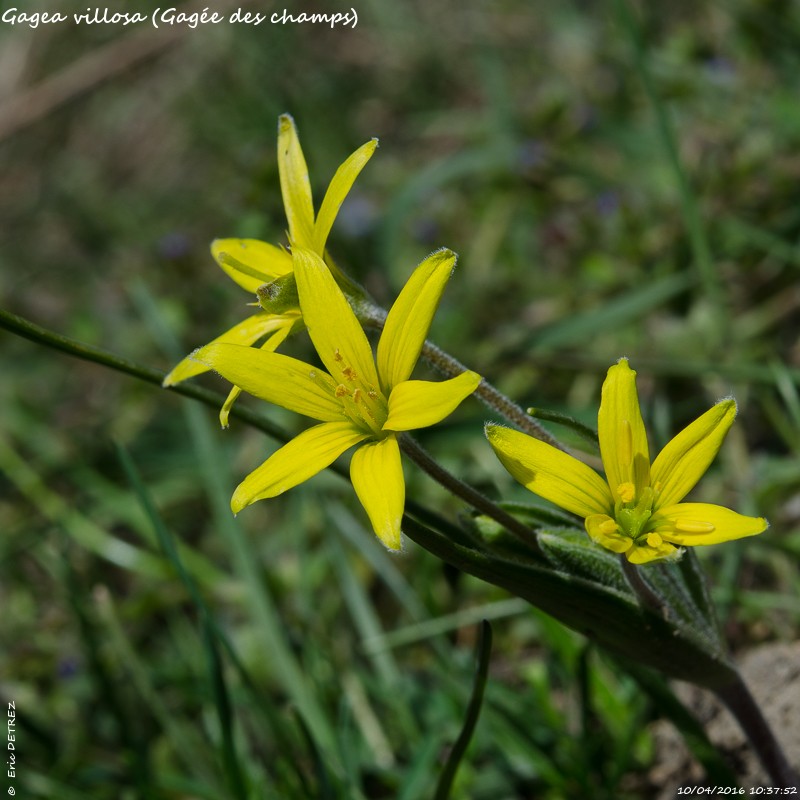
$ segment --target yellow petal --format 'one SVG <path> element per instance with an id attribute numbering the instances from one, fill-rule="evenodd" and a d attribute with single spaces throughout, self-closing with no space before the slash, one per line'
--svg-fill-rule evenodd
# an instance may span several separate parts
<path id="1" fill-rule="evenodd" d="M 212 256 L 227 275 L 246 291 L 254 294 L 260 286 L 292 271 L 292 257 L 286 250 L 256 239 L 227 238 L 214 240 L 211 245 Z"/>
<path id="2" fill-rule="evenodd" d="M 298 413 L 326 422 L 341 421 L 344 417 L 343 405 L 334 395 L 336 385 L 329 375 L 323 371 L 296 359 L 281 354 L 228 344 L 211 344 L 195 352 L 193 356 L 208 367 L 215 370 L 232 383 L 255 396 Z"/>
<path id="3" fill-rule="evenodd" d="M 625 553 L 634 545 L 633 540 L 620 531 L 611 517 L 605 514 L 593 514 L 585 519 L 585 527 L 591 539 L 607 549 L 617 553 Z"/>
<path id="4" fill-rule="evenodd" d="M 401 520 L 404 508 L 405 494 L 405 486 L 398 444 L 395 436 L 390 436 L 380 441 L 367 443 L 358 448 L 353 455 L 350 468 L 351 479 L 357 495 L 368 515 L 374 531 L 386 547 L 392 550 L 401 550 Z"/>
<path id="5" fill-rule="evenodd" d="M 322 257 L 328 236 L 336 217 L 343 202 L 360 172 L 372 156 L 378 144 L 378 139 L 372 139 L 357 150 L 338 168 L 327 190 L 319 211 L 314 228 L 313 243 L 312 250 Z"/>
<path id="6" fill-rule="evenodd" d="M 277 496 L 310 478 L 328 466 L 349 447 L 365 439 L 368 435 L 349 422 L 331 422 L 315 426 L 303 432 L 282 447 L 248 476 L 236 489 L 231 500 L 231 508 L 235 514 L 255 501 Z"/>
<path id="7" fill-rule="evenodd" d="M 499 459 L 514 478 L 536 494 L 571 512 L 583 517 L 599 514 L 609 514 L 613 509 L 613 502 L 608 487 L 601 477 L 590 468 L 573 457 L 549 445 L 520 432 L 495 425 L 487 425 L 486 434 Z"/>
<path id="8" fill-rule="evenodd" d="M 736 403 L 732 398 L 718 403 L 678 434 L 665 446 L 652 465 L 651 478 L 653 486 L 659 489 L 656 501 L 656 508 L 673 505 L 680 502 L 704 474 L 715 457 L 736 415 Z"/>
<path id="9" fill-rule="evenodd" d="M 458 405 L 476 389 L 482 377 L 471 371 L 467 371 L 452 379 L 439 382 L 408 380 L 396 385 L 389 396 L 388 417 L 382 428 L 386 431 L 404 431 L 427 427 L 436 424 L 453 412 Z"/>
<path id="10" fill-rule="evenodd" d="M 656 532 L 666 541 L 685 546 L 706 545 L 714 544 L 759 534 L 763 532 L 768 526 L 766 519 L 745 516 L 721 506 L 701 503 L 682 503 L 659 509 L 650 519 L 648 529 Z"/>
<path id="11" fill-rule="evenodd" d="M 210 344 L 223 343 L 241 345 L 250 345 L 267 334 L 285 328 L 289 332 L 293 323 L 297 320 L 297 316 L 270 315 L 265 312 L 260 312 L 245 319 L 213 340 Z M 194 360 L 195 353 L 192 353 L 175 366 L 163 380 L 162 385 L 167 387 L 208 371 L 208 366 Z"/>
<path id="12" fill-rule="evenodd" d="M 342 383 L 349 388 L 361 388 L 366 391 L 379 389 L 378 379 L 371 348 L 363 329 L 354 314 L 347 300 L 325 264 L 319 256 L 307 250 L 295 249 L 293 253 L 295 273 L 303 318 L 318 354 L 337 384 Z"/>
<path id="13" fill-rule="evenodd" d="M 388 314 L 377 350 L 377 363 L 383 391 L 388 394 L 392 388 L 409 378 L 417 361 L 442 294 L 456 263 L 456 254 L 449 250 L 443 249 L 432 254 L 419 264 L 400 293 Z"/>
<path id="14" fill-rule="evenodd" d="M 289 234 L 292 246 L 311 247 L 313 239 L 314 217 L 313 204 L 308 171 L 293 119 L 289 114 L 282 114 L 279 119 L 278 152 L 278 161 L 280 181 L 283 200 L 289 226 Z"/>
<path id="15" fill-rule="evenodd" d="M 238 386 L 234 386 L 230 392 L 220 411 L 219 417 L 221 426 L 224 430 L 229 427 L 229 416 L 233 405 L 242 391 Z M 268 352 L 274 352 L 277 348 L 286 338 L 291 330 L 291 326 L 286 326 L 272 334 L 261 346 L 261 349 Z"/>
<path id="16" fill-rule="evenodd" d="M 669 543 L 663 542 L 655 546 L 642 543 L 636 543 L 631 549 L 626 552 L 626 558 L 630 563 L 639 564 L 649 563 L 656 560 L 673 559 L 678 557 L 683 552 Z"/>
<path id="17" fill-rule="evenodd" d="M 636 372 L 630 369 L 627 359 L 623 358 L 609 369 L 603 385 L 598 421 L 598 431 L 601 454 L 604 468 L 614 501 L 619 500 L 618 486 L 627 483 L 634 483 L 637 498 L 645 486 L 649 485 L 649 453 L 646 433 L 641 415 L 635 381 Z"/>

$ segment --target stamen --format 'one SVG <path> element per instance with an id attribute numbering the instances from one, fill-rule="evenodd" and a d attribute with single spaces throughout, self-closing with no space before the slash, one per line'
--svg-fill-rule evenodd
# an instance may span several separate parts
<path id="1" fill-rule="evenodd" d="M 377 399 L 378 397 L 378 393 L 373 389 L 375 388 L 370 388 L 367 393 L 369 398 L 373 399 Z"/>
<path id="2" fill-rule="evenodd" d="M 715 526 L 712 524 L 707 522 L 687 520 L 680 520 L 675 523 L 675 530 L 688 533 L 710 533 L 715 530 Z"/>
<path id="3" fill-rule="evenodd" d="M 343 384 L 339 384 L 335 389 L 335 397 L 340 398 L 348 395 L 348 390 Z"/>
<path id="4" fill-rule="evenodd" d="M 630 482 L 622 482 L 617 488 L 617 492 L 623 503 L 630 503 L 634 500 L 636 493 L 636 488 L 634 484 Z"/>
<path id="5" fill-rule="evenodd" d="M 617 523 L 612 519 L 608 519 L 599 525 L 598 529 L 601 533 L 608 534 L 612 534 L 617 532 L 618 528 Z"/>
<path id="6" fill-rule="evenodd" d="M 354 369 L 350 366 L 346 366 L 342 371 L 343 374 L 346 379 L 352 382 L 356 381 L 358 376 Z"/>
<path id="7" fill-rule="evenodd" d="M 362 399 L 362 394 L 360 389 L 356 388 L 355 390 L 354 388 L 352 395 L 353 400 L 357 405 Z"/>
<path id="8" fill-rule="evenodd" d="M 648 546 L 656 548 L 662 545 L 663 541 L 662 537 L 656 532 L 652 532 L 646 535 L 646 539 Z"/>
<path id="9" fill-rule="evenodd" d="M 339 349 L 337 348 L 336 347 L 334 354 L 334 360 L 338 362 L 342 361 L 343 359 Z"/>

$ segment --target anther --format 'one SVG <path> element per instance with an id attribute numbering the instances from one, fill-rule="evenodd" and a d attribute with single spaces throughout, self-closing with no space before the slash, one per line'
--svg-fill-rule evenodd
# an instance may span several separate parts
<path id="1" fill-rule="evenodd" d="M 353 400 L 355 403 L 359 403 L 362 399 L 362 394 L 360 389 L 357 388 L 353 390 L 352 396 Z"/>
<path id="2" fill-rule="evenodd" d="M 336 347 L 334 354 L 334 360 L 338 362 L 342 361 L 343 359 L 339 349 L 337 348 Z"/>
<path id="3" fill-rule="evenodd" d="M 335 396 L 339 398 L 348 395 L 348 390 L 343 384 L 339 384 L 335 389 Z"/>
<path id="4" fill-rule="evenodd" d="M 616 522 L 612 519 L 608 519 L 600 524 L 598 528 L 601 533 L 608 534 L 612 534 L 617 532 L 618 527 Z"/>
<path id="5" fill-rule="evenodd" d="M 636 493 L 636 488 L 634 484 L 630 482 L 622 482 L 617 488 L 617 492 L 623 503 L 630 503 L 634 500 Z"/>
<path id="6" fill-rule="evenodd" d="M 353 367 L 347 366 L 341 371 L 346 379 L 352 382 L 356 380 L 358 376 Z"/>

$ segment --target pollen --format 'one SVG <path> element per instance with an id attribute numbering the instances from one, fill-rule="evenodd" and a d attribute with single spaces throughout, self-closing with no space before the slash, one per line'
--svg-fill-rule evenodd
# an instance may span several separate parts
<path id="1" fill-rule="evenodd" d="M 350 366 L 346 366 L 342 371 L 342 373 L 346 379 L 352 382 L 356 381 L 358 377 L 356 371 Z"/>
<path id="2" fill-rule="evenodd" d="M 348 390 L 343 384 L 339 384 L 335 389 L 335 396 L 339 398 L 343 397 L 348 395 Z"/>
<path id="3" fill-rule="evenodd" d="M 634 499 L 636 495 L 636 488 L 634 484 L 630 482 L 622 482 L 617 488 L 617 492 L 623 503 L 631 503 Z"/>
<path id="4" fill-rule="evenodd" d="M 710 533 L 715 530 L 715 526 L 708 522 L 688 520 L 680 520 L 675 523 L 675 530 L 688 533 Z"/>

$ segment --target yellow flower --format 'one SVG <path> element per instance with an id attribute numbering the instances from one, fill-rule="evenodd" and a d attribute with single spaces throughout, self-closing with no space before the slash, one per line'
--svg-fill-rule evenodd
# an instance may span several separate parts
<path id="1" fill-rule="evenodd" d="M 278 148 L 278 163 L 282 195 L 289 228 L 288 235 L 290 245 L 310 250 L 324 258 L 327 239 L 340 207 L 357 177 L 377 147 L 377 140 L 373 139 L 360 147 L 339 167 L 331 182 L 315 219 L 308 171 L 293 119 L 286 114 L 279 117 Z M 230 238 L 215 240 L 211 246 L 212 256 L 227 275 L 250 294 L 255 294 L 259 287 L 272 282 L 292 272 L 292 256 L 284 249 L 259 240 Z M 260 310 L 218 336 L 213 342 L 249 346 L 268 335 L 261 348 L 273 352 L 302 322 L 300 308 L 292 308 L 279 315 Z M 164 379 L 163 386 L 170 386 L 207 371 L 208 367 L 192 359 L 191 355 L 183 359 Z M 227 427 L 229 411 L 241 390 L 234 386 L 221 411 L 220 418 L 223 427 Z"/>
<path id="2" fill-rule="evenodd" d="M 624 553 L 630 562 L 639 564 L 680 555 L 678 547 L 714 544 L 761 533 L 769 526 L 765 519 L 744 516 L 718 505 L 680 502 L 708 469 L 735 417 L 736 407 L 734 399 L 723 399 L 672 439 L 651 465 L 646 434 L 638 402 L 634 373 L 624 358 L 610 368 L 603 386 L 598 422 L 600 449 L 607 482 L 590 468 L 573 457 L 524 434 L 494 425 L 487 425 L 486 434 L 499 459 L 514 478 L 536 494 L 585 519 L 586 530 L 595 542 L 617 553 Z"/>
<path id="3" fill-rule="evenodd" d="M 294 248 L 294 268 L 303 317 L 313 343 L 327 372 L 288 356 L 227 343 L 213 343 L 199 350 L 193 357 L 250 394 L 320 421 L 278 450 L 236 488 L 231 503 L 234 514 L 256 501 L 276 496 L 317 474 L 353 445 L 360 445 L 352 457 L 350 472 L 353 486 L 371 521 L 375 533 L 389 549 L 400 549 L 405 490 L 397 433 L 433 425 L 446 417 L 476 388 L 482 378 L 469 370 L 450 380 L 433 382 L 410 379 L 441 296 L 455 264 L 455 254 L 444 249 L 431 255 L 417 267 L 388 314 L 374 357 L 366 336 L 353 311 L 322 259 L 309 249 Z"/>

